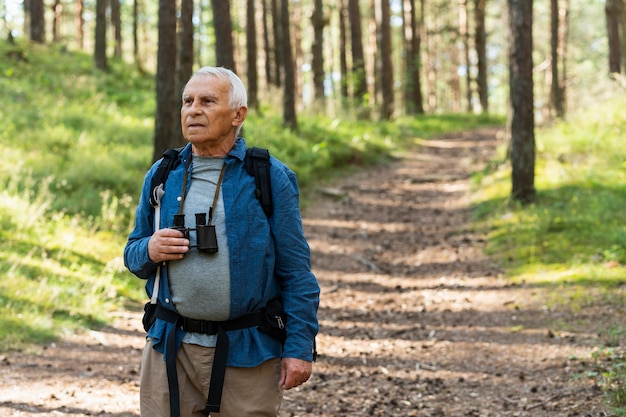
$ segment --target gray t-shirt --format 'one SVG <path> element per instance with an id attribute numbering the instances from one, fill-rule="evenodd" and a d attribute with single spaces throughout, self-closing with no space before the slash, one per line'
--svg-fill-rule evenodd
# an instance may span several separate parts
<path id="1" fill-rule="evenodd" d="M 182 260 L 169 262 L 169 277 L 173 301 L 179 313 L 186 317 L 204 320 L 222 321 L 229 319 L 230 305 L 230 277 L 228 244 L 225 227 L 225 215 L 221 189 L 216 206 L 213 210 L 213 224 L 216 229 L 218 253 L 205 253 L 192 248 Z M 210 206 L 213 204 L 217 182 L 224 162 L 223 158 L 212 158 L 193 155 L 191 181 L 190 188 L 184 201 L 185 227 L 196 228 L 195 213 L 206 213 L 207 219 Z M 182 342 L 198 344 L 205 346 L 215 346 L 215 336 L 188 333 Z M 190 245 L 197 245 L 196 231 L 190 231 Z"/>

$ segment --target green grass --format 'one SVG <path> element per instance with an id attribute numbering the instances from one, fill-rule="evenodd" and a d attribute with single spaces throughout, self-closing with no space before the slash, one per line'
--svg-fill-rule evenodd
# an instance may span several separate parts
<path id="1" fill-rule="evenodd" d="M 12 45 L 0 40 L 0 94 L 10 105 L 0 106 L 0 150 L 4 156 L 0 169 L 0 294 L 0 351 L 33 343 L 47 343 L 65 333 L 104 325 L 110 318 L 110 313 L 123 308 L 140 308 L 144 298 L 143 283 L 124 269 L 121 257 L 143 178 L 151 160 L 154 104 L 154 85 L 152 76 L 141 75 L 129 66 L 113 60 L 109 74 L 94 70 L 90 55 L 55 48 L 20 43 Z M 288 163 L 297 173 L 304 195 L 319 184 L 355 167 L 383 163 L 414 145 L 416 141 L 442 133 L 484 125 L 503 124 L 502 118 L 472 115 L 447 115 L 400 119 L 393 123 L 353 121 L 349 118 L 332 119 L 310 115 L 299 115 L 300 132 L 295 133 L 283 128 L 280 114 L 266 106 L 259 114 L 250 113 L 245 126 L 245 134 L 251 145 L 268 147 L 274 155 Z"/>
<path id="2" fill-rule="evenodd" d="M 626 301 L 626 145 L 624 139 L 626 132 L 626 100 L 621 96 L 573 116 L 567 123 L 563 122 L 549 128 L 537 130 L 536 186 L 538 198 L 535 204 L 524 206 L 514 203 L 510 198 L 510 168 L 504 157 L 505 150 L 474 178 L 474 197 L 476 225 L 488 232 L 487 252 L 504 268 L 509 279 L 545 287 L 550 295 L 547 301 L 551 307 L 569 309 L 575 313 L 587 308 L 596 306 L 611 307 L 615 312 L 615 317 L 603 323 L 592 323 L 604 337 L 606 347 L 622 347 L 621 356 L 615 357 L 611 367 L 603 373 L 604 383 L 610 403 L 617 408 L 626 406 L 624 371 L 626 363 L 622 350 L 626 344 L 626 324 L 623 319 Z"/>

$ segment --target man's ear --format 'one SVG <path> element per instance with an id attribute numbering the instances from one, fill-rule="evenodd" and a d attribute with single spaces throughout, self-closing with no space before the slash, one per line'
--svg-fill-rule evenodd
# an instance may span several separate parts
<path id="1" fill-rule="evenodd" d="M 247 114 L 247 107 L 243 106 L 236 111 L 235 117 L 232 122 L 233 126 L 237 126 L 241 125 L 245 121 Z"/>

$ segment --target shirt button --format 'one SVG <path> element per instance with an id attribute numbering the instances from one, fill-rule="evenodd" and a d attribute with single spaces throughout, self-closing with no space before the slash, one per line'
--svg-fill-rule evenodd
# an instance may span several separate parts
<path id="1" fill-rule="evenodd" d="M 169 304 L 170 301 L 168 297 L 167 299 L 166 297 L 165 302 Z"/>
<path id="2" fill-rule="evenodd" d="M 178 203 L 179 202 L 182 200 L 182 196 L 178 196 L 177 199 Z"/>

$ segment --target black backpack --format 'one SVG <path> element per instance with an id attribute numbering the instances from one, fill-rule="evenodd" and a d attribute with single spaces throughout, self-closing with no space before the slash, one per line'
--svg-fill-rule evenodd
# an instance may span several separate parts
<path id="1" fill-rule="evenodd" d="M 255 178 L 256 187 L 255 194 L 268 218 L 272 215 L 273 211 L 270 176 L 270 155 L 268 150 L 263 148 L 252 147 L 247 149 L 244 163 L 247 173 Z M 156 190 L 161 184 L 164 188 L 169 172 L 180 164 L 179 153 L 184 148 L 176 148 L 165 151 L 161 162 L 152 178 L 151 187 L 150 203 L 155 208 L 158 204 L 158 200 L 156 196 Z"/>

